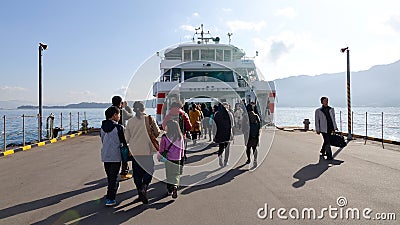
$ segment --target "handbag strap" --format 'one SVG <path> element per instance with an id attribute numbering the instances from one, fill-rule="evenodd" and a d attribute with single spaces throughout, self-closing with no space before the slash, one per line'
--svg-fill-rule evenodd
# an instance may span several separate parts
<path id="1" fill-rule="evenodd" d="M 173 145 L 172 141 L 171 143 L 168 147 L 168 148 L 163 151 L 167 153 L 168 153 L 168 152 L 172 146 Z"/>

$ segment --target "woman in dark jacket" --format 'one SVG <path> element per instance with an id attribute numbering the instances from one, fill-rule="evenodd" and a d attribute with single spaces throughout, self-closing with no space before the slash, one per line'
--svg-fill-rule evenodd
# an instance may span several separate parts
<path id="1" fill-rule="evenodd" d="M 250 103 L 246 108 L 247 114 L 243 118 L 242 124 L 242 128 L 245 140 L 246 150 L 247 159 L 246 164 L 250 164 L 250 152 L 252 148 L 253 150 L 253 154 L 254 158 L 253 165 L 254 168 L 257 167 L 257 147 L 259 143 L 260 130 L 261 126 L 261 122 L 259 116 L 254 112 L 254 108 Z"/>
<path id="2" fill-rule="evenodd" d="M 221 103 L 218 106 L 218 110 L 215 114 L 214 119 L 216 126 L 217 129 L 215 137 L 214 142 L 219 144 L 219 148 L 218 152 L 219 162 L 220 166 L 226 166 L 229 156 L 229 147 L 230 141 L 232 138 L 232 119 L 227 110 Z M 222 155 L 225 149 L 225 157 L 224 162 L 223 164 Z"/>

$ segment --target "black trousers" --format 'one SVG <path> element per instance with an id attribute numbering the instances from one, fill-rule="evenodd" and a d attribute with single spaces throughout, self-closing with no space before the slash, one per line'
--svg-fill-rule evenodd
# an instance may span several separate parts
<path id="1" fill-rule="evenodd" d="M 324 141 L 322 146 L 321 148 L 321 152 L 322 154 L 326 153 L 328 159 L 331 159 L 332 158 L 332 154 L 330 142 L 330 135 L 329 133 L 325 133 L 321 132 Z"/>
<path id="2" fill-rule="evenodd" d="M 108 183 L 106 198 L 106 199 L 115 200 L 116 194 L 119 184 L 117 180 L 118 174 L 119 171 L 121 166 L 121 162 L 104 162 L 104 166 L 107 177 Z"/>
<path id="3" fill-rule="evenodd" d="M 247 159 L 250 160 L 250 155 L 251 149 L 253 149 L 254 161 L 257 161 L 257 148 L 256 150 L 259 140 L 259 138 L 258 137 L 254 138 L 255 137 L 250 137 L 246 147 L 246 151 Z"/>

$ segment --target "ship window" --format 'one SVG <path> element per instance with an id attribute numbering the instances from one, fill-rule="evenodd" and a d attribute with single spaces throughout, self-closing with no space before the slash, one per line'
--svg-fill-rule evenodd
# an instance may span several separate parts
<path id="1" fill-rule="evenodd" d="M 224 61 L 231 61 L 231 50 L 224 50 Z"/>
<path id="2" fill-rule="evenodd" d="M 215 59 L 215 49 L 201 49 L 201 60 L 203 60 L 214 61 Z"/>
<path id="3" fill-rule="evenodd" d="M 163 75 L 162 81 L 167 82 L 171 81 L 170 80 L 170 74 L 171 70 L 170 69 L 166 71 Z"/>
<path id="4" fill-rule="evenodd" d="M 179 68 L 173 68 L 172 71 L 172 81 L 180 81 L 181 77 L 181 69 Z"/>
<path id="5" fill-rule="evenodd" d="M 191 61 L 191 50 L 184 50 L 184 61 Z"/>
<path id="6" fill-rule="evenodd" d="M 223 61 L 223 50 L 221 49 L 216 49 L 216 61 Z"/>
<path id="7" fill-rule="evenodd" d="M 217 81 L 214 79 L 217 79 L 224 82 L 234 82 L 234 78 L 233 73 L 232 71 L 185 71 L 184 76 L 185 81 L 190 82 L 213 82 Z"/>
<path id="8" fill-rule="evenodd" d="M 193 51 L 192 49 L 192 60 L 194 61 L 195 60 L 199 60 L 199 50 L 198 49 L 194 49 Z"/>

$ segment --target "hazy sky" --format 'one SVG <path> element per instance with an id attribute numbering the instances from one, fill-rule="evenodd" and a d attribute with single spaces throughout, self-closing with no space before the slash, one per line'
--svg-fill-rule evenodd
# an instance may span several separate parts
<path id="1" fill-rule="evenodd" d="M 366 70 L 374 65 L 391 63 L 400 59 L 400 0 L 365 1 L 357 0 L 298 0 L 208 1 L 170 1 L 151 0 L 143 1 L 111 1 L 95 0 L 43 1 L 2 0 L 0 4 L 1 51 L 0 60 L 0 101 L 9 100 L 23 100 L 37 105 L 38 100 L 38 42 L 48 43 L 49 47 L 43 54 L 44 105 L 74 103 L 84 101 L 109 102 L 113 94 L 123 95 L 131 80 L 135 72 L 144 61 L 160 50 L 177 43 L 189 41 L 194 32 L 194 28 L 203 23 L 206 30 L 221 38 L 221 43 L 228 43 L 227 32 L 233 32 L 232 43 L 245 51 L 248 56 L 254 56 L 256 51 L 260 52 L 256 61 L 267 80 L 297 75 L 315 75 L 325 73 L 341 72 L 346 70 L 346 56 L 339 51 L 343 47 L 350 46 L 352 71 Z M 152 87 L 144 87 L 148 90 Z"/>

